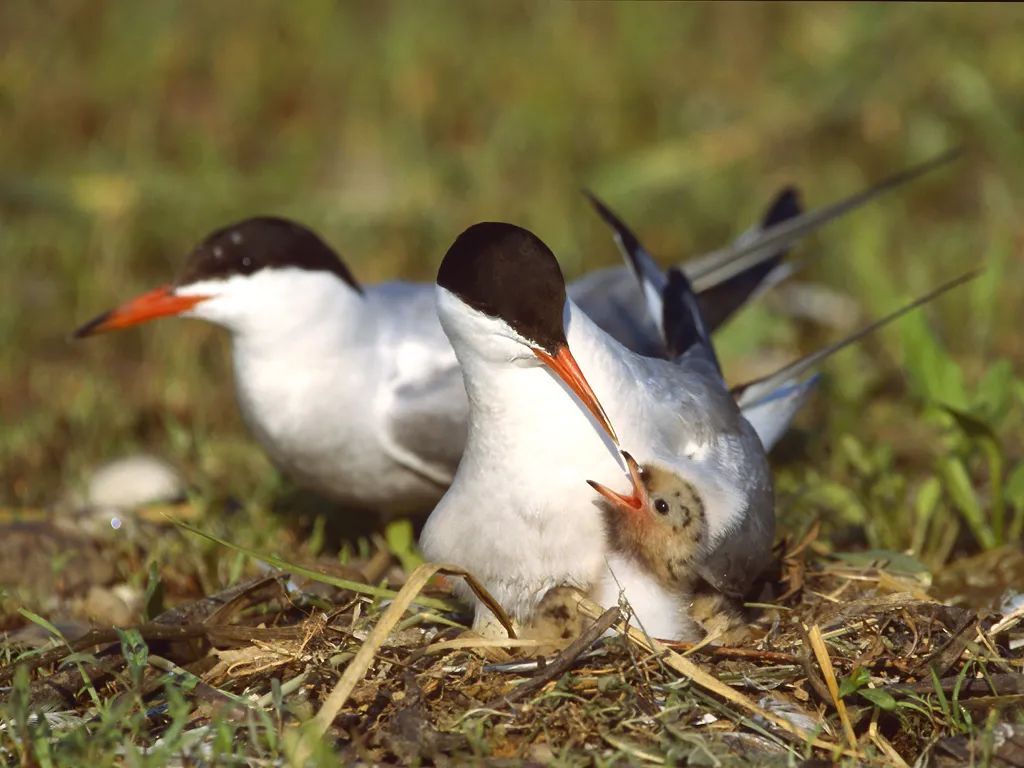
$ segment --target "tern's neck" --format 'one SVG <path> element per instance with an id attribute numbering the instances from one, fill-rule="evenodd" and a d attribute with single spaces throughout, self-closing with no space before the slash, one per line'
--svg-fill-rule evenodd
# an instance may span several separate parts
<path id="1" fill-rule="evenodd" d="M 589 383 L 597 389 L 598 381 L 606 377 L 630 376 L 629 358 L 632 354 L 594 323 L 582 309 L 570 301 L 566 328 L 567 341 L 569 346 L 588 379 L 595 378 Z M 601 398 L 601 392 L 597 391 L 598 397 Z"/>
<path id="2" fill-rule="evenodd" d="M 546 436 L 562 431 L 564 440 L 570 432 L 578 439 L 588 442 L 599 452 L 616 453 L 606 435 L 576 396 L 552 371 L 537 364 L 537 360 L 531 356 L 515 360 L 502 360 L 493 354 L 483 354 L 476 344 L 457 344 L 456 348 L 471 403 L 470 443 L 500 435 L 503 443 L 518 440 L 547 442 Z M 632 375 L 625 351 L 596 326 L 579 308 L 569 302 L 567 333 L 569 348 L 600 400 L 608 392 L 610 402 L 625 400 L 616 393 Z"/>
<path id="3" fill-rule="evenodd" d="M 516 456 L 516 473 L 531 477 L 546 477 L 549 486 L 557 484 L 555 477 L 564 472 L 573 475 L 569 481 L 574 489 L 582 481 L 572 472 L 581 466 L 601 467 L 601 478 L 617 471 L 617 454 L 604 432 L 577 397 L 556 375 L 533 359 L 498 363 L 492 358 L 481 357 L 475 352 L 456 348 L 471 406 L 467 449 L 462 462 L 500 463 L 506 473 L 514 471 L 506 463 L 508 456 Z M 565 455 L 565 446 L 571 446 L 570 455 Z"/>
<path id="4" fill-rule="evenodd" d="M 314 360 L 337 354 L 342 350 L 361 346 L 375 334 L 374 319 L 367 311 L 363 296 L 335 276 L 316 272 L 296 270 L 289 273 L 273 275 L 273 279 L 261 280 L 259 274 L 250 277 L 243 297 L 239 296 L 238 305 L 244 300 L 245 308 L 228 307 L 226 311 L 205 318 L 224 326 L 231 332 L 236 355 L 261 358 Z"/>

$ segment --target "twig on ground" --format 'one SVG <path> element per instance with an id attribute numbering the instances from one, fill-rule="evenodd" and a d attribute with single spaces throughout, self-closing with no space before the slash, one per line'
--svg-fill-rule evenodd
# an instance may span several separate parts
<path id="1" fill-rule="evenodd" d="M 800 658 L 793 654 L 747 648 L 714 645 L 702 646 L 698 643 L 678 641 L 663 641 L 666 646 L 678 652 L 684 652 L 686 656 L 692 653 L 726 659 L 744 660 L 774 664 L 796 665 L 800 664 Z"/>
<path id="2" fill-rule="evenodd" d="M 914 673 L 922 675 L 927 673 L 929 666 L 934 667 L 935 674 L 940 677 L 946 673 L 959 659 L 974 637 L 972 624 L 977 619 L 973 613 L 966 612 L 958 623 L 947 643 L 932 654 L 924 658 L 914 669 Z"/>
<path id="3" fill-rule="evenodd" d="M 613 625 L 621 618 L 618 608 L 613 607 L 608 609 L 591 624 L 571 643 L 557 655 L 534 677 L 521 684 L 508 693 L 495 699 L 485 706 L 492 709 L 499 709 L 502 704 L 513 703 L 541 689 L 549 682 L 558 678 L 572 667 L 579 657 Z"/>
<path id="4" fill-rule="evenodd" d="M 995 673 L 982 678 L 962 679 L 958 676 L 944 678 L 939 681 L 943 693 L 952 694 L 959 683 L 958 695 L 960 699 L 978 695 L 1017 695 L 1024 694 L 1024 675 L 1012 673 Z M 933 680 L 929 679 L 920 682 L 885 685 L 877 688 L 895 695 L 902 694 L 911 694 L 924 695 L 937 692 Z"/>

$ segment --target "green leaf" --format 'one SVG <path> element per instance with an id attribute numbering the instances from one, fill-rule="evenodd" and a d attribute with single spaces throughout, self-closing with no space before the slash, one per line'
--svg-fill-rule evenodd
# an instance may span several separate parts
<path id="1" fill-rule="evenodd" d="M 1010 408 L 1012 398 L 1015 378 L 1012 364 L 1008 360 L 1002 359 L 991 365 L 978 385 L 972 404 L 972 410 L 991 423 L 999 423 Z"/>
<path id="2" fill-rule="evenodd" d="M 401 563 L 404 570 L 410 573 L 424 561 L 416 547 L 415 536 L 412 521 L 407 519 L 399 519 L 390 522 L 386 525 L 384 535 L 390 551 Z"/>
<path id="3" fill-rule="evenodd" d="M 60 630 L 48 620 L 26 608 L 22 607 L 18 609 L 20 615 L 36 624 L 55 637 L 64 641 L 64 636 Z"/>
<path id="4" fill-rule="evenodd" d="M 998 439 L 990 425 L 978 416 L 951 406 L 943 404 L 939 406 L 953 418 L 960 430 L 973 439 L 986 439 L 998 443 Z"/>
<path id="5" fill-rule="evenodd" d="M 149 564 L 148 568 L 147 581 L 143 602 L 143 610 L 146 621 L 150 620 L 164 612 L 164 588 L 158 564 L 154 559 Z"/>
<path id="6" fill-rule="evenodd" d="M 885 711 L 891 711 L 896 709 L 897 703 L 894 697 L 886 691 L 879 689 L 863 688 L 858 691 L 859 695 L 870 702 L 877 707 Z"/>
<path id="7" fill-rule="evenodd" d="M 845 698 L 867 685 L 870 680 L 870 674 L 866 668 L 862 667 L 857 667 L 852 671 L 850 675 L 841 679 L 839 685 L 839 694 L 840 698 Z"/>
<path id="8" fill-rule="evenodd" d="M 990 425 L 978 417 L 946 406 L 945 411 L 952 416 L 961 430 L 983 448 L 988 463 L 990 487 L 995 489 L 992 500 L 992 506 L 987 527 L 993 534 L 994 542 L 991 546 L 997 546 L 1003 543 L 1005 510 L 1002 490 L 1005 459 L 1000 441 Z"/>
<path id="9" fill-rule="evenodd" d="M 1016 508 L 1024 507 L 1024 461 L 1015 467 L 1010 474 L 1005 484 L 1004 491 L 1007 501 Z"/>
<path id="10" fill-rule="evenodd" d="M 849 524 L 864 524 L 868 518 L 867 512 L 854 491 L 842 484 L 826 480 L 820 480 L 807 489 L 804 497 L 806 501 L 826 507 L 832 512 L 839 521 Z"/>
<path id="11" fill-rule="evenodd" d="M 985 549 L 990 549 L 996 546 L 996 536 L 986 520 L 976 495 L 965 466 L 961 460 L 955 457 L 948 457 L 939 462 L 946 489 L 978 543 Z"/>
<path id="12" fill-rule="evenodd" d="M 320 514 L 315 517 L 311 532 L 306 537 L 305 546 L 310 558 L 316 558 L 323 550 L 326 538 L 327 516 L 323 514 Z"/>
<path id="13" fill-rule="evenodd" d="M 1020 541 L 1024 533 L 1024 461 L 1014 468 L 1004 486 L 1004 495 L 1006 500 L 1014 509 L 1014 515 L 1011 521 L 1008 533 L 1008 542 Z"/>
<path id="14" fill-rule="evenodd" d="M 127 663 L 129 673 L 136 687 L 141 685 L 148 662 L 148 646 L 139 631 L 133 628 L 125 629 L 115 628 L 120 640 L 122 655 Z"/>
<path id="15" fill-rule="evenodd" d="M 951 714 L 949 702 L 943 689 L 941 681 L 934 667 L 929 664 L 929 672 L 935 693 L 938 699 L 939 705 L 946 720 L 951 720 Z"/>
<path id="16" fill-rule="evenodd" d="M 843 434 L 838 443 L 843 455 L 858 474 L 865 476 L 869 476 L 873 474 L 874 466 L 868 453 L 864 446 L 853 435 L 847 434 Z"/>
<path id="17" fill-rule="evenodd" d="M 930 524 L 938 507 L 942 491 L 942 485 L 937 477 L 929 477 L 922 482 L 917 492 L 914 502 L 914 521 L 915 521 L 911 551 L 920 556 L 924 549 Z"/>
<path id="18" fill-rule="evenodd" d="M 966 410 L 968 399 L 962 370 L 948 354 L 929 328 L 925 316 L 919 312 L 906 317 L 900 325 L 903 338 L 904 362 L 912 390 L 926 400 Z"/>

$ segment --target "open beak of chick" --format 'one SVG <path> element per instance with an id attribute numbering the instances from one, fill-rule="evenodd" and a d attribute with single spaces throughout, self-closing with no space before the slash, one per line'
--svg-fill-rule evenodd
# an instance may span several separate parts
<path id="1" fill-rule="evenodd" d="M 628 513 L 637 513 L 644 509 L 648 502 L 648 495 L 644 479 L 644 471 L 629 453 L 622 451 L 622 455 L 626 463 L 632 487 L 630 495 L 623 495 L 595 481 L 587 480 L 588 484 L 616 508 Z"/>

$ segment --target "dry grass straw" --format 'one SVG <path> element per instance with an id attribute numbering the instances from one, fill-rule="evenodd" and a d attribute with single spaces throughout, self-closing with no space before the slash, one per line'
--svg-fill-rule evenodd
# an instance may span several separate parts
<path id="1" fill-rule="evenodd" d="M 673 651 L 662 643 L 648 636 L 637 628 L 620 621 L 615 628 L 633 643 L 641 648 L 662 658 L 666 665 L 680 673 L 700 687 L 770 723 L 801 742 L 832 753 L 855 757 L 862 757 L 855 749 L 845 749 L 833 742 L 823 739 L 785 719 L 761 707 L 747 696 L 708 673 L 691 660 Z M 586 616 L 597 619 L 604 610 L 591 600 L 580 596 L 578 609 Z"/>
<path id="2" fill-rule="evenodd" d="M 290 757 L 293 765 L 304 765 L 313 750 L 313 740 L 322 739 L 349 698 L 355 687 L 368 671 L 376 655 L 418 595 L 436 574 L 462 577 L 484 605 L 488 607 L 506 630 L 510 639 L 515 640 L 515 633 L 510 619 L 500 605 L 470 573 L 456 566 L 442 564 L 424 563 L 416 569 L 369 633 L 353 659 L 349 663 L 340 679 L 299 739 Z"/>
<path id="3" fill-rule="evenodd" d="M 815 624 L 809 628 L 805 627 L 811 648 L 814 654 L 834 705 L 840 719 L 848 743 L 852 750 L 856 748 L 857 739 L 844 702 L 839 694 L 838 683 L 833 666 L 819 626 Z"/>

